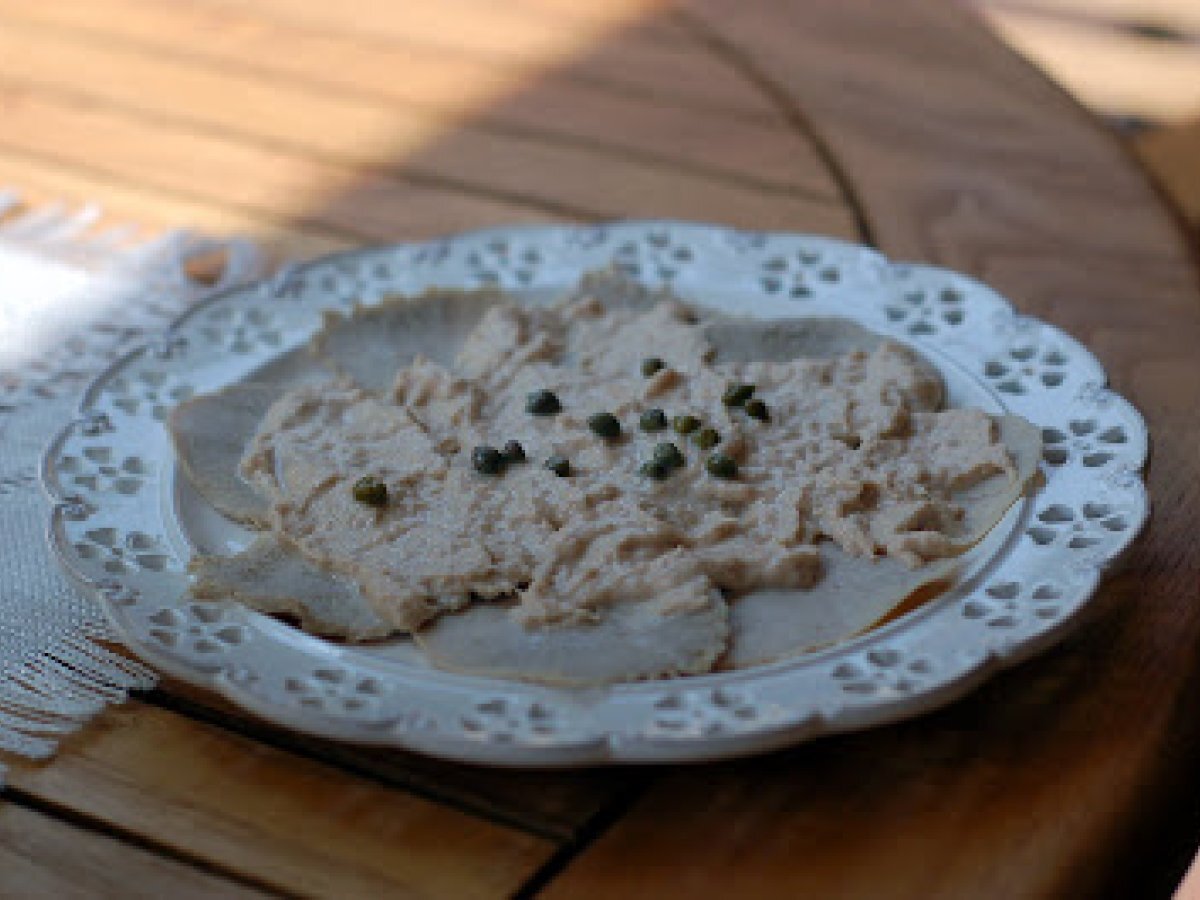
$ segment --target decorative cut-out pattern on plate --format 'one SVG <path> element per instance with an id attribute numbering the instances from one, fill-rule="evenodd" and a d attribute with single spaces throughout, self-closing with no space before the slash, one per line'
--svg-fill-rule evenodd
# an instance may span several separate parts
<path id="1" fill-rule="evenodd" d="M 1101 571 L 1131 542 L 1147 516 L 1147 500 L 1141 475 L 1146 453 L 1146 430 L 1135 409 L 1104 387 L 1102 369 L 1081 345 L 1049 325 L 1019 316 L 994 292 L 961 275 L 926 266 L 890 264 L 872 250 L 814 236 L 755 233 L 667 221 L 593 226 L 512 228 L 344 255 L 290 267 L 268 281 L 221 295 L 180 321 L 167 335 L 119 362 L 90 388 L 78 418 L 49 449 L 43 470 L 47 486 L 57 501 L 51 539 L 67 567 L 91 588 L 130 645 L 176 676 L 210 688 L 286 727 L 496 764 L 568 765 L 623 760 L 669 760 L 728 756 L 908 715 L 957 696 L 983 667 L 996 668 L 1063 633 L 1088 601 Z M 559 690 L 432 671 L 413 655 L 325 643 L 232 603 L 193 603 L 184 598 L 187 532 L 172 501 L 174 461 L 162 421 L 177 402 L 243 379 L 318 329 L 322 312 L 437 287 L 468 289 L 491 283 L 529 298 L 568 290 L 584 272 L 612 268 L 725 310 L 755 316 L 840 315 L 929 350 L 948 380 L 968 395 L 1022 415 L 1042 428 L 1045 443 L 1042 488 L 1005 521 L 1011 530 L 992 559 L 975 561 L 980 575 L 907 617 L 837 648 L 751 670 L 585 691 Z"/>

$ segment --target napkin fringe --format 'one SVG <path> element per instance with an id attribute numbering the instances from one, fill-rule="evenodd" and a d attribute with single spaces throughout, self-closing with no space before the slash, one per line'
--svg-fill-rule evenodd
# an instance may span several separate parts
<path id="1" fill-rule="evenodd" d="M 66 633 L 53 644 L 6 671 L 0 679 L 0 749 L 34 759 L 45 759 L 53 755 L 61 739 L 76 731 L 107 706 L 126 702 L 131 691 L 152 689 L 158 679 L 154 671 L 138 662 L 105 647 L 104 643 L 118 645 L 118 639 L 106 622 L 96 619 L 74 633 Z"/>
<path id="2" fill-rule="evenodd" d="M 50 204 L 28 207 L 17 192 L 0 188 L 0 247 L 78 268 L 97 277 L 96 284 L 115 294 L 107 319 L 77 322 L 76 334 L 15 371 L 0 371 L 0 437 L 7 417 L 34 410 L 51 428 L 57 420 L 50 409 L 69 417 L 73 398 L 88 378 L 131 345 L 164 328 L 188 306 L 209 293 L 261 276 L 269 266 L 259 248 L 249 241 L 213 239 L 176 230 L 156 237 L 139 228 L 107 224 L 99 207 Z M 0 658 L 0 750 L 37 760 L 52 756 L 62 738 L 75 732 L 108 706 L 126 701 L 132 691 L 152 689 L 158 680 L 154 671 L 121 651 L 121 639 L 98 606 L 65 591 L 47 547 L 28 548 L 27 569 L 47 568 L 46 588 L 33 606 L 8 604 L 0 628 L 6 638 Z M 0 492 L 30 503 L 40 502 L 36 475 L 42 428 L 23 422 L 21 440 L 3 448 Z M 188 273 L 190 262 L 218 255 L 225 261 L 221 271 L 202 284 Z M 27 615 L 40 619 L 24 652 L 14 645 Z M 16 507 L 12 502 L 0 509 L 0 519 Z M 5 767 L 0 763 L 0 787 L 4 782 Z"/>

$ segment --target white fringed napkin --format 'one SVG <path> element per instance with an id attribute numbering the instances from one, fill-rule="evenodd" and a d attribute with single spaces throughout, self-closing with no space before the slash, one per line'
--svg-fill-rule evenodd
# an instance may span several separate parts
<path id="1" fill-rule="evenodd" d="M 38 758 L 51 755 L 61 737 L 75 730 L 110 703 L 123 701 L 129 690 L 153 687 L 155 676 L 149 669 L 101 646 L 98 642 L 116 640 L 99 609 L 63 577 L 44 538 L 50 509 L 37 477 L 40 457 L 49 439 L 74 415 L 81 389 L 109 362 L 166 325 L 203 294 L 260 275 L 265 264 L 254 246 L 242 241 L 216 241 L 178 232 L 138 243 L 129 229 L 96 229 L 97 209 L 67 210 L 61 207 L 22 210 L 16 193 L 0 190 L 0 750 Z M 199 284 L 187 275 L 187 261 L 217 250 L 226 261 L 217 284 Z"/>

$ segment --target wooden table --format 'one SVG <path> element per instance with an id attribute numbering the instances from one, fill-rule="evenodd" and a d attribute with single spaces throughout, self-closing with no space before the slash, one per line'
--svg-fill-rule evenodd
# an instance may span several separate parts
<path id="1" fill-rule="evenodd" d="M 750 227 L 820 232 L 875 244 L 896 258 L 934 261 L 985 278 L 1027 311 L 1070 330 L 1099 354 L 1117 388 L 1146 413 L 1154 439 L 1152 528 L 1096 600 L 1097 615 L 1068 642 L 944 711 L 913 722 L 725 765 L 551 773 L 500 772 L 333 744 L 277 731 L 173 683 L 104 716 L 47 764 L 15 764 L 0 810 L 0 895 L 27 896 L 628 897 L 1142 897 L 1169 892 L 1200 836 L 1200 608 L 1198 604 L 1200 467 L 1200 288 L 1175 218 L 1122 148 L 1055 87 L 1000 45 L 964 8 L 931 0 L 692 0 L 671 9 L 653 0 L 441 0 L 437 3 L 304 0 L 0 0 L 0 180 L 39 198 L 94 199 L 127 220 L 251 234 L 290 256 L 516 221 L 678 216 Z"/>

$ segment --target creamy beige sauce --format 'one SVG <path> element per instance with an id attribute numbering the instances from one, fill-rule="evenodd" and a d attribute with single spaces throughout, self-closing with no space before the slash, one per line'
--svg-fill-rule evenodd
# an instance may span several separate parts
<path id="1" fill-rule="evenodd" d="M 419 358 L 399 372 L 389 396 L 379 398 L 346 384 L 306 386 L 292 391 L 272 407 L 243 459 L 242 474 L 271 500 L 271 526 L 284 541 L 318 564 L 354 579 L 385 620 L 413 630 L 434 616 L 477 598 L 516 594 L 515 614 L 529 625 L 594 621 L 613 603 L 650 600 L 665 612 L 700 608 L 711 601 L 713 587 L 736 593 L 763 588 L 805 588 L 822 578 L 818 540 L 829 539 L 854 556 L 893 556 L 912 566 L 956 552 L 954 538 L 962 516 L 953 495 L 992 475 L 1014 473 L 994 421 L 979 410 L 938 410 L 942 385 L 911 350 L 890 342 L 823 360 L 723 363 L 691 308 L 663 299 L 648 309 L 610 309 L 585 297 L 547 310 L 500 304 L 487 312 L 449 368 Z M 670 430 L 647 434 L 637 427 L 641 412 L 654 406 L 671 416 L 693 414 L 722 435 L 718 450 L 738 461 L 738 477 L 724 481 L 708 473 L 695 442 Z M 509 439 L 520 441 L 529 460 L 493 477 L 475 472 L 470 455 L 478 444 L 502 447 Z M 676 443 L 687 464 L 660 482 L 639 473 L 639 467 L 664 440 Z M 771 413 L 765 424 L 721 402 L 730 382 L 751 383 Z M 391 502 L 380 510 L 353 500 L 351 485 L 364 474 L 386 481 Z M 624 428 L 621 439 L 607 442 L 589 431 L 587 418 L 601 410 L 615 414 Z M 555 417 L 527 413 L 526 395 L 541 388 L 555 391 L 564 407 Z M 542 465 L 552 453 L 568 457 L 573 475 L 560 478 Z M 644 357 L 662 357 L 668 367 L 647 379 L 640 371 Z"/>

